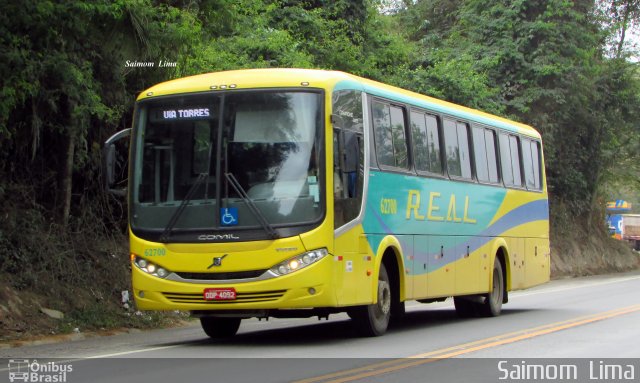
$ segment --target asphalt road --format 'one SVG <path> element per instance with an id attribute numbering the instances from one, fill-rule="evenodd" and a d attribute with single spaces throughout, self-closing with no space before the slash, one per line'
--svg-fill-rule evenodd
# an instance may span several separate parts
<path id="1" fill-rule="evenodd" d="M 616 275 L 560 280 L 522 292 L 512 292 L 500 318 L 458 319 L 451 302 L 424 305 L 416 302 L 407 303 L 407 316 L 392 326 L 386 336 L 375 338 L 360 338 L 356 336 L 346 315 L 332 315 L 328 321 L 313 319 L 245 320 L 236 337 L 223 341 L 210 341 L 197 324 L 177 329 L 157 330 L 44 345 L 0 349 L 0 383 L 9 377 L 9 371 L 16 371 L 16 360 L 38 361 L 41 381 L 47 381 L 44 375 L 55 375 L 67 382 L 330 382 L 422 382 L 455 381 L 474 382 L 525 381 L 526 374 L 541 365 L 538 378 L 558 378 L 558 374 L 567 374 L 565 381 L 640 381 L 640 272 Z M 47 361 L 73 368 L 65 374 L 52 367 Z"/>

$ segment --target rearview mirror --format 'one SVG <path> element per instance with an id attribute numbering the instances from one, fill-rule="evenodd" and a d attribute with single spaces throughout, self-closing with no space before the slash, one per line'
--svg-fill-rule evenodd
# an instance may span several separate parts
<path id="1" fill-rule="evenodd" d="M 118 162 L 118 152 L 115 143 L 128 137 L 131 132 L 130 128 L 118 132 L 109 138 L 105 143 L 103 149 L 103 167 L 105 180 L 106 190 L 110 193 L 121 196 L 125 196 L 127 193 L 127 187 L 116 188 L 117 185 L 122 184 L 126 181 L 126 176 L 122 179 L 116 179 L 117 168 L 126 166 L 126 160 Z"/>

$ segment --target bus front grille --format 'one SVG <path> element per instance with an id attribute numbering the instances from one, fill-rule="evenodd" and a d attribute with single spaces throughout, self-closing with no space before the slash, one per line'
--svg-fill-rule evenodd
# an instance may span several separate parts
<path id="1" fill-rule="evenodd" d="M 184 279 L 191 280 L 223 280 L 246 279 L 255 278 L 259 277 L 267 271 L 267 268 L 262 270 L 255 270 L 235 272 L 217 272 L 211 273 L 189 272 L 175 272 L 179 277 Z"/>
<path id="2" fill-rule="evenodd" d="M 174 303 L 195 303 L 202 304 L 202 303 L 215 305 L 216 304 L 226 304 L 249 303 L 269 302 L 278 300 L 280 298 L 286 293 L 286 290 L 275 290 L 273 291 L 268 291 L 247 293 L 237 292 L 235 300 L 204 300 L 204 293 L 187 293 L 163 292 L 164 297 Z"/>

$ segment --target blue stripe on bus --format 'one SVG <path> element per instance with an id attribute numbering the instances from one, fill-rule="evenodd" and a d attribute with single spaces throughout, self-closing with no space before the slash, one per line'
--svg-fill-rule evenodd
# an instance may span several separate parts
<path id="1" fill-rule="evenodd" d="M 549 220 L 548 207 L 548 200 L 544 199 L 530 202 L 512 210 L 499 219 L 483 232 L 478 235 L 483 236 L 499 236 L 503 233 L 517 226 L 535 221 L 544 220 Z"/>
<path id="2" fill-rule="evenodd" d="M 484 246 L 496 237 L 500 236 L 505 232 L 518 226 L 536 221 L 548 221 L 548 200 L 537 200 L 518 207 L 502 217 L 484 231 L 477 236 L 467 237 L 464 242 L 459 243 L 455 245 L 464 248 L 469 245 L 469 252 L 472 253 Z M 445 261 L 438 265 L 439 267 L 427 270 L 427 272 L 433 271 L 459 259 L 458 254 L 454 254 L 444 257 Z M 438 252 L 426 253 L 426 257 L 432 257 L 440 253 Z M 422 253 L 418 253 L 413 256 L 420 256 Z M 445 250 L 451 250 L 451 248 L 445 248 Z"/>

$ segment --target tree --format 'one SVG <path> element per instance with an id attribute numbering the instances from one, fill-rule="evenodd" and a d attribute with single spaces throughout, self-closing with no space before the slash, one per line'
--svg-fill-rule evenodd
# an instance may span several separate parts
<path id="1" fill-rule="evenodd" d="M 598 5 L 599 11 L 603 26 L 610 31 L 607 41 L 612 51 L 612 57 L 619 58 L 623 58 L 637 51 L 638 47 L 629 42 L 628 33 L 637 29 L 640 18 L 640 0 L 599 0 Z"/>
<path id="2" fill-rule="evenodd" d="M 422 30 L 418 35 L 424 45 L 425 57 L 416 71 L 424 72 L 425 84 L 432 84 L 431 92 L 451 100 L 517 119 L 533 125 L 542 132 L 545 144 L 548 179 L 553 202 L 568 205 L 575 214 L 589 216 L 602 184 L 602 176 L 611 165 L 611 145 L 616 146 L 615 137 L 630 135 L 630 127 L 638 124 L 633 99 L 637 95 L 633 67 L 620 65 L 606 58 L 604 42 L 607 35 L 599 22 L 593 1 L 570 2 L 559 0 L 516 1 L 496 0 L 489 1 L 469 0 L 448 6 L 457 6 L 448 19 L 430 30 Z M 422 24 L 432 25 L 430 18 L 434 17 L 434 0 L 418 1 L 408 12 L 415 19 L 425 18 Z M 442 41 L 435 43 L 436 50 L 427 45 L 444 37 Z"/>
<path id="3" fill-rule="evenodd" d="M 124 115 L 124 104 L 130 105 L 134 94 L 130 89 L 139 90 L 172 75 L 171 69 L 136 73 L 126 66 L 127 60 L 161 60 L 167 50 L 181 57 L 199 32 L 198 23 L 191 11 L 164 6 L 152 6 L 150 1 L 126 2 L 92 1 L 88 2 L 10 1 L 6 6 L 0 30 L 2 46 L 0 72 L 5 82 L 0 100 L 0 144 L 3 148 L 0 160 L 4 183 L 38 180 L 33 186 L 40 192 L 39 202 L 51 211 L 59 224 L 66 226 L 70 215 L 74 176 L 83 171 L 95 175 L 100 163 L 90 162 L 108 130 L 103 127 L 116 127 Z M 91 186 L 90 177 L 79 177 L 80 190 Z"/>

